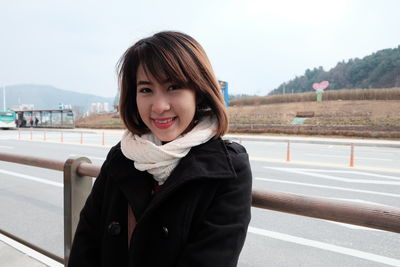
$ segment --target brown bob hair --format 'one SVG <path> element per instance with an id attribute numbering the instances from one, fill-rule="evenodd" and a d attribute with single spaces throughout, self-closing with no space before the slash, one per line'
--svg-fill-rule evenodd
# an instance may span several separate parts
<path id="1" fill-rule="evenodd" d="M 137 108 L 136 97 L 137 88 L 136 83 L 137 81 L 136 76 L 139 65 L 142 64 L 143 68 L 160 82 L 166 78 L 172 82 L 195 90 L 196 94 L 196 114 L 194 119 L 198 120 L 205 116 L 211 114 L 215 115 L 218 121 L 218 126 L 215 138 L 222 136 L 228 131 L 228 118 L 226 109 L 220 87 L 212 69 L 210 62 L 204 50 L 198 42 L 191 37 L 183 33 L 168 31 L 164 31 L 155 34 L 150 37 L 142 39 L 126 50 L 120 59 L 117 66 L 120 90 L 120 98 L 119 107 L 120 115 L 127 129 L 134 134 L 140 135 L 149 132 L 149 130 L 141 119 Z"/>

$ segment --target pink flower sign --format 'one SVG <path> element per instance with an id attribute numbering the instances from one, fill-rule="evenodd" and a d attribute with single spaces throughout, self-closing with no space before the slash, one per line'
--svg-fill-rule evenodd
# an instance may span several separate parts
<path id="1" fill-rule="evenodd" d="M 317 90 L 315 91 L 321 92 L 329 86 L 329 81 L 323 81 L 319 83 L 315 83 L 312 85 L 313 89 Z"/>

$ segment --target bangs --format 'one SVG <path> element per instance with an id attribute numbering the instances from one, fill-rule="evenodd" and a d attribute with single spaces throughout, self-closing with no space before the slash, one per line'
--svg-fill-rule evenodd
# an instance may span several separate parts
<path id="1" fill-rule="evenodd" d="M 182 86 L 187 86 L 192 83 L 189 79 L 187 74 L 184 70 L 186 66 L 184 62 L 180 58 L 176 56 L 176 52 L 172 51 L 171 47 L 159 46 L 153 46 L 151 43 L 147 42 L 142 45 L 141 49 L 138 49 L 139 64 L 142 64 L 143 68 L 147 75 L 152 75 L 159 83 L 163 83 L 167 81 L 175 83 Z"/>

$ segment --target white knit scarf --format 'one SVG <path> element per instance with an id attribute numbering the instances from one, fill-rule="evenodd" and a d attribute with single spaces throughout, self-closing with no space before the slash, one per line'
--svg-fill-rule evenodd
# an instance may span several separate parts
<path id="1" fill-rule="evenodd" d="M 137 170 L 146 171 L 153 175 L 154 179 L 161 185 L 166 181 L 170 174 L 182 158 L 187 155 L 191 148 L 198 145 L 206 142 L 216 135 L 217 123 L 217 119 L 205 117 L 189 132 L 180 136 L 174 140 L 163 145 L 154 135 L 150 133 L 139 136 L 138 135 L 134 135 L 128 130 L 125 131 L 121 140 L 121 149 L 124 156 L 134 161 L 134 164 Z"/>

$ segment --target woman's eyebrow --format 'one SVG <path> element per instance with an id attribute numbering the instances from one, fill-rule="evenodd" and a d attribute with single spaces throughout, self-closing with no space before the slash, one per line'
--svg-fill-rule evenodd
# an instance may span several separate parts
<path id="1" fill-rule="evenodd" d="M 151 85 L 154 84 L 150 81 L 144 80 L 140 80 L 137 82 L 137 86 L 142 85 Z M 167 78 L 160 83 L 163 84 L 171 83 L 173 81 L 169 78 Z"/>
<path id="2" fill-rule="evenodd" d="M 153 84 L 149 81 L 138 81 L 137 83 L 137 87 L 139 85 L 149 85 Z"/>

